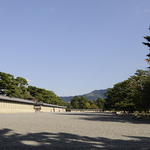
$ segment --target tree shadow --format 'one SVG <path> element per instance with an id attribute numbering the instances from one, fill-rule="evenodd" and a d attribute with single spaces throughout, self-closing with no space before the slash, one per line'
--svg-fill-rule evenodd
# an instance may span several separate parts
<path id="1" fill-rule="evenodd" d="M 118 122 L 125 123 L 140 124 L 150 124 L 150 120 L 146 120 L 140 119 L 140 120 L 132 118 L 133 117 L 127 117 L 127 116 L 125 117 L 113 114 L 103 113 L 104 112 L 96 113 L 73 113 L 69 112 L 71 113 L 60 113 L 56 115 L 73 115 L 78 116 L 78 119 L 81 119 L 89 121 L 97 121 L 112 122 Z"/>
<path id="2" fill-rule="evenodd" d="M 35 133 L 29 133 L 25 135 L 16 133 L 12 130 L 7 128 L 4 129 L 0 130 L 0 149 L 3 150 L 16 150 L 20 149 L 25 150 L 35 150 L 33 149 L 39 150 L 43 149 L 54 150 L 77 150 L 89 150 L 110 149 L 116 149 L 141 149 L 148 150 L 150 147 L 150 138 L 148 137 L 132 137 L 128 136 L 126 140 L 118 139 L 110 139 L 103 137 L 94 137 L 96 138 L 66 133 L 51 133 L 47 132 Z M 124 135 L 121 136 L 125 137 Z"/>

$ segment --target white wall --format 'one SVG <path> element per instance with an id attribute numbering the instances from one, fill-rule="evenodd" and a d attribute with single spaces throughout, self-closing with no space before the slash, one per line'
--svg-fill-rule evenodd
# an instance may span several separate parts
<path id="1" fill-rule="evenodd" d="M 36 106 L 35 107 L 33 102 L 33 105 L 31 102 L 31 104 L 14 101 L 4 100 L 0 99 L 0 113 L 22 113 L 35 112 L 34 106 L 35 108 Z M 66 111 L 64 108 L 60 108 L 48 106 L 41 106 L 40 105 L 41 109 L 40 111 L 35 111 L 38 112 L 66 112 Z"/>
<path id="2" fill-rule="evenodd" d="M 53 107 L 51 107 L 41 106 L 41 108 L 40 112 L 53 112 Z"/>
<path id="3" fill-rule="evenodd" d="M 50 107 L 45 106 L 41 106 L 41 108 L 40 112 L 66 112 L 66 109 L 62 108 Z"/>
<path id="4" fill-rule="evenodd" d="M 34 105 L 32 104 L 23 103 L 12 101 L 4 100 L 0 100 L 0 113 L 18 113 L 31 112 L 35 112 L 34 107 Z"/>

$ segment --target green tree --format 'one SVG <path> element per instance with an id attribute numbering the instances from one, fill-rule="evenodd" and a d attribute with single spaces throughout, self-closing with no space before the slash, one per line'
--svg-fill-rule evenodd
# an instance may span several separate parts
<path id="1" fill-rule="evenodd" d="M 142 96 L 142 106 L 145 111 L 145 112 L 149 110 L 150 108 L 150 77 L 148 77 L 148 78 L 143 84 L 143 89 L 141 93 L 143 94 L 141 94 Z"/>
<path id="2" fill-rule="evenodd" d="M 82 95 L 78 101 L 80 110 L 81 109 L 85 109 L 86 108 L 86 104 L 88 101 L 89 100 L 85 97 L 83 96 Z"/>
<path id="3" fill-rule="evenodd" d="M 30 93 L 31 95 L 37 99 L 39 100 L 37 101 L 42 101 L 42 102 L 50 104 L 62 105 L 65 103 L 61 100 L 63 99 L 61 99 L 52 91 L 51 91 L 44 89 L 33 86 L 28 86 L 28 89 L 27 89 Z"/>
<path id="4" fill-rule="evenodd" d="M 107 96 L 106 100 L 106 104 L 105 105 L 106 109 L 110 109 L 123 110 L 133 111 L 134 106 L 133 101 L 133 90 L 131 86 L 130 85 L 130 80 L 125 80 L 125 81 L 115 84 L 113 88 L 112 89 L 108 89 L 107 93 L 105 95 Z"/>
<path id="5" fill-rule="evenodd" d="M 105 105 L 106 109 L 126 110 L 130 111 L 130 112 L 134 110 L 146 110 L 148 107 L 148 99 L 146 102 L 146 97 L 148 97 L 149 93 L 147 89 L 150 82 L 148 82 L 149 74 L 148 76 L 148 71 L 142 70 L 137 70 L 135 74 L 126 80 L 122 82 L 115 84 L 113 88 L 106 90 L 108 91 L 104 94 L 107 96 Z"/>
<path id="6" fill-rule="evenodd" d="M 33 86 L 28 86 L 27 80 L 21 77 L 14 78 L 14 76 L 13 75 L 1 72 L 0 73 L 0 94 L 12 97 L 20 98 L 25 99 L 30 99 L 34 98 L 39 100 L 37 101 L 44 101 L 42 102 L 47 103 L 59 105 L 63 105 L 64 103 L 61 98 L 60 98 L 52 91 L 47 90 Z"/>
<path id="7" fill-rule="evenodd" d="M 99 109 L 103 109 L 104 107 L 105 100 L 104 100 L 100 97 L 98 97 L 96 101 L 96 105 L 97 105 Z"/>
<path id="8" fill-rule="evenodd" d="M 15 80 L 15 79 L 13 75 L 1 72 L 0 73 L 0 94 L 3 95 L 7 95 L 8 92 L 9 94 L 8 90 L 15 89 L 15 85 L 13 84 Z"/>
<path id="9" fill-rule="evenodd" d="M 13 75 L 1 72 L 0 73 L 0 94 L 3 95 L 9 96 L 11 97 L 24 98 L 28 98 L 27 90 L 26 85 L 27 87 L 27 83 L 26 79 L 20 77 L 14 78 L 14 76 Z"/>
<path id="10" fill-rule="evenodd" d="M 144 95 L 145 91 L 144 93 L 145 89 L 144 86 L 147 81 L 149 77 L 147 76 L 149 76 L 149 72 L 145 70 L 137 70 L 134 76 L 132 76 L 129 78 L 131 81 L 130 85 L 132 86 L 134 93 L 134 97 L 133 101 L 135 105 L 136 109 L 137 110 L 142 111 L 140 110 L 146 109 L 147 106 L 145 104 L 145 97 L 144 99 L 145 95 L 144 97 L 145 93 Z"/>
<path id="11" fill-rule="evenodd" d="M 75 97 L 71 99 L 71 104 L 74 109 L 79 109 L 79 106 L 78 101 L 81 99 L 77 96 L 73 96 Z"/>
<path id="12" fill-rule="evenodd" d="M 64 102 L 63 106 L 67 106 L 66 111 L 69 111 L 71 108 L 71 103 Z"/>
<path id="13" fill-rule="evenodd" d="M 91 109 L 99 109 L 97 108 L 99 107 L 94 104 L 92 104 L 91 107 Z"/>
<path id="14" fill-rule="evenodd" d="M 146 42 L 141 42 L 145 45 L 148 46 L 150 52 L 150 36 L 144 36 L 144 38 L 148 41 Z M 145 60 L 147 61 L 148 64 L 149 62 L 149 66 L 150 64 L 150 53 L 147 54 L 147 55 L 149 58 Z M 149 67 L 148 67 L 150 70 L 150 65 Z M 150 26 L 149 29 L 150 31 Z"/>
<path id="15" fill-rule="evenodd" d="M 87 101 L 91 104 L 89 105 L 93 105 L 93 101 L 89 100 Z"/>
<path id="16" fill-rule="evenodd" d="M 105 104 L 105 108 L 109 110 L 111 110 L 115 108 L 115 104 L 120 101 L 119 96 L 118 98 L 119 95 L 118 90 L 119 92 L 119 87 L 115 84 L 113 88 L 108 88 L 107 92 L 104 94 L 106 96 L 105 101 L 106 101 Z"/>
<path id="17" fill-rule="evenodd" d="M 146 109 L 150 109 L 150 101 L 149 103 L 150 99 L 149 101 L 150 97 L 150 91 L 149 93 L 150 85 L 150 67 L 149 65 L 148 69 L 149 67 L 149 73 L 148 78 L 143 84 L 142 91 L 140 88 L 140 92 L 142 96 L 140 98 L 140 102 L 143 104 L 141 106 L 145 108 L 145 110 L 146 112 Z M 144 36 L 144 37 L 147 42 L 143 42 L 144 45 L 148 46 L 149 50 L 149 53 L 150 51 L 150 36 Z M 148 55 L 148 59 L 146 59 L 147 63 L 150 65 L 150 52 L 149 54 L 148 52 L 147 57 Z M 150 26 L 149 29 L 150 31 Z"/>
<path id="18" fill-rule="evenodd" d="M 86 109 L 90 109 L 91 107 L 90 103 L 88 102 L 86 102 L 85 105 L 84 109 L 85 108 Z"/>

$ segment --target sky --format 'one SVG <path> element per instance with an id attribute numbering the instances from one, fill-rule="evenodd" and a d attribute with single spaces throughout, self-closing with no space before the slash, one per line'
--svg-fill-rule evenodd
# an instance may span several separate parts
<path id="1" fill-rule="evenodd" d="M 126 80 L 135 73 L 137 69 L 144 69 L 145 71 L 148 65 L 144 60 L 149 51 L 147 47 L 142 44 L 142 42 L 146 42 L 143 36 L 150 35 L 149 29 L 150 23 L 150 0 L 12 0 L 0 0 L 0 71 L 14 75 L 14 77 L 22 77 L 27 79 L 29 85 L 34 86 L 48 90 L 52 90 L 57 96 L 70 96 L 86 94 L 94 90 L 112 88 L 114 84 Z"/>

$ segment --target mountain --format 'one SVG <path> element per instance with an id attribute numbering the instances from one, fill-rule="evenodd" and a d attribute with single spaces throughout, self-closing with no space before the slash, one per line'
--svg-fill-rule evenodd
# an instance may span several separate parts
<path id="1" fill-rule="evenodd" d="M 105 98 L 107 98 L 102 94 L 106 93 L 107 89 L 103 89 L 101 90 L 95 90 L 87 94 L 81 95 L 76 95 L 80 97 L 81 96 L 83 96 L 87 98 L 89 98 L 87 99 L 94 101 L 92 100 L 97 100 L 98 97 L 100 97 L 104 99 Z M 63 101 L 68 102 L 70 102 L 71 99 L 75 97 L 73 96 L 69 96 L 65 97 L 60 97 Z"/>

